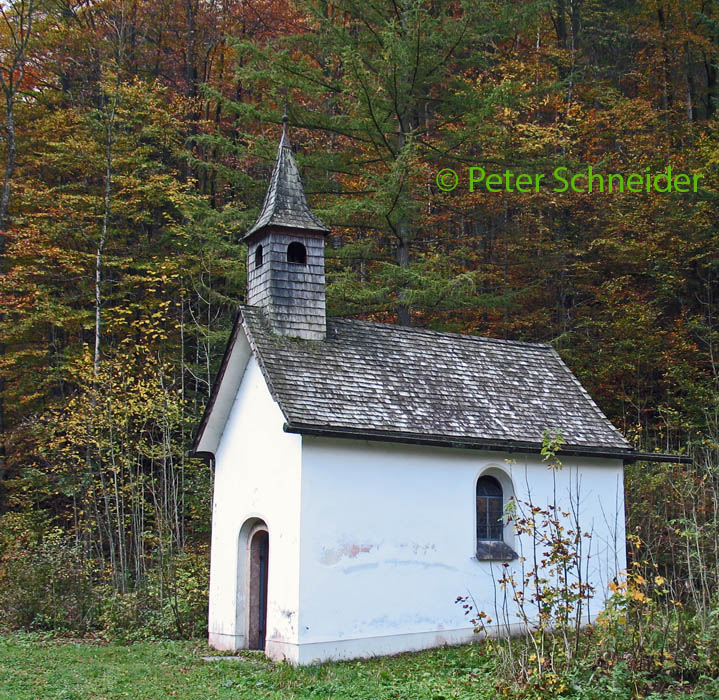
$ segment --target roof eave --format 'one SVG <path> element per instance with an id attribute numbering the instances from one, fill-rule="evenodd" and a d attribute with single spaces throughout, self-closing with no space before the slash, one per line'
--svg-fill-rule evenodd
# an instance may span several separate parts
<path id="1" fill-rule="evenodd" d="M 541 453 L 542 447 L 541 443 L 506 440 L 489 440 L 477 438 L 465 438 L 447 435 L 418 434 L 406 432 L 382 430 L 352 429 L 341 427 L 322 426 L 288 421 L 284 426 L 285 432 L 316 436 L 434 446 L 516 453 Z M 691 458 L 685 455 L 673 455 L 654 453 L 642 453 L 629 449 L 623 450 L 616 448 L 588 447 L 573 445 L 564 445 L 560 451 L 560 455 L 590 457 L 610 459 L 620 459 L 627 463 L 639 461 L 648 461 L 682 463 L 691 463 Z"/>
<path id="2" fill-rule="evenodd" d="M 253 226 L 246 234 L 239 239 L 240 242 L 247 243 L 251 238 L 267 229 L 271 227 L 277 229 L 287 229 L 301 231 L 308 231 L 314 233 L 318 233 L 326 235 L 330 233 L 331 229 L 323 224 L 320 226 L 302 226 L 285 223 L 276 223 L 271 221 L 267 223 Z"/>
<path id="3" fill-rule="evenodd" d="M 688 455 L 678 455 L 663 453 L 655 453 L 633 452 L 630 460 L 627 460 L 632 463 L 642 461 L 687 464 L 693 463 L 693 458 Z"/>

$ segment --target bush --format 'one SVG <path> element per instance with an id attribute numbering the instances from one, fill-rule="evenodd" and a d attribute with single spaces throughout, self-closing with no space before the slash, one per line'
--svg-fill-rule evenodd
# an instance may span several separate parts
<path id="1" fill-rule="evenodd" d="M 92 628 L 97 619 L 98 601 L 94 591 L 95 572 L 79 550 L 58 530 L 53 530 L 36 540 L 31 534 L 17 537 L 12 544 L 5 543 L 0 560 L 0 626 L 6 629 L 50 630 L 86 632 Z"/>
<path id="2" fill-rule="evenodd" d="M 208 552 L 204 548 L 198 551 L 186 550 L 172 558 L 167 565 L 150 570 L 142 586 L 128 593 L 117 593 L 107 586 L 101 607 L 100 623 L 107 636 L 122 639 L 160 638 L 186 639 L 206 636 L 207 630 L 209 561 Z"/>
<path id="3" fill-rule="evenodd" d="M 162 565 L 151 566 L 142 580 L 129 582 L 125 592 L 117 591 L 106 567 L 86 557 L 83 551 L 59 530 L 28 522 L 31 517 L 15 514 L 4 517 L 0 527 L 0 629 L 48 630 L 65 634 L 101 634 L 118 639 L 165 638 L 194 638 L 206 635 L 209 567 L 209 554 L 206 547 L 184 550 L 170 558 Z"/>

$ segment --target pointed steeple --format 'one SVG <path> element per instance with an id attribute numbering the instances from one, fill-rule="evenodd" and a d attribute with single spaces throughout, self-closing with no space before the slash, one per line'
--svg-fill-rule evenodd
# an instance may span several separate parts
<path id="1" fill-rule="evenodd" d="M 262 308 L 274 331 L 281 335 L 311 340 L 323 340 L 326 336 L 324 253 L 325 240 L 329 229 L 311 211 L 307 203 L 298 169 L 293 156 L 287 132 L 287 114 L 283 118 L 283 132 L 269 187 L 257 221 L 244 238 L 248 249 L 248 305 Z"/>
<path id="2" fill-rule="evenodd" d="M 288 117 L 286 111 L 282 118 L 283 124 L 283 131 L 269 185 L 260 213 L 255 223 L 244 237 L 245 240 L 261 229 L 268 226 L 282 226 L 326 233 L 330 231 L 310 209 L 306 199 L 300 175 L 293 153 L 287 130 Z"/>

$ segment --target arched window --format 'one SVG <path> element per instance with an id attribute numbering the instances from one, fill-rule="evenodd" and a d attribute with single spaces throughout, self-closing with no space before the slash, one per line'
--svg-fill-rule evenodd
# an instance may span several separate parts
<path id="1" fill-rule="evenodd" d="M 261 267 L 263 263 L 263 245 L 258 245 L 255 252 L 255 268 Z"/>
<path id="2" fill-rule="evenodd" d="M 288 245 L 287 252 L 287 262 L 292 263 L 306 265 L 306 248 L 301 242 L 293 241 Z"/>
<path id="3" fill-rule="evenodd" d="M 498 480 L 491 476 L 483 476 L 478 479 L 476 487 L 477 540 L 478 542 L 487 541 L 503 541 L 503 492 L 502 487 Z"/>

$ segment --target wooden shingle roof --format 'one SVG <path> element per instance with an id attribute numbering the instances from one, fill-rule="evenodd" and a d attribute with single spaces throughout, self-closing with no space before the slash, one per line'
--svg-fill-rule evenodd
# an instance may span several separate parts
<path id="1" fill-rule="evenodd" d="M 313 231 L 327 232 L 331 230 L 321 222 L 310 209 L 306 199 L 299 171 L 293 154 L 285 123 L 269 185 L 261 210 L 255 223 L 242 240 L 246 239 L 259 230 L 271 225 L 295 228 Z"/>
<path id="2" fill-rule="evenodd" d="M 538 448 L 546 430 L 561 432 L 565 442 L 564 451 L 587 454 L 611 453 L 615 456 L 633 452 L 631 445 L 610 422 L 550 345 L 501 340 L 353 320 L 327 319 L 327 340 L 311 341 L 285 337 L 273 333 L 261 309 L 242 306 L 240 320 L 276 401 L 287 419 L 286 430 L 303 433 L 469 446 Z"/>

